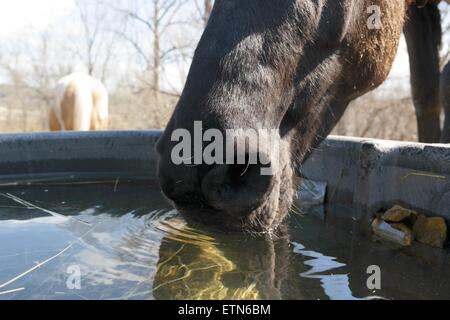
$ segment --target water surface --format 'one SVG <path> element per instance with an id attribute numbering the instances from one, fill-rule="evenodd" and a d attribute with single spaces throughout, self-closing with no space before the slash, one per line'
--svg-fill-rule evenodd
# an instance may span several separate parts
<path id="1" fill-rule="evenodd" d="M 152 184 L 51 185 L 26 187 L 0 187 L 0 299 L 326 299 L 360 299 L 374 297 L 390 299 L 408 299 L 450 298 L 450 255 L 448 251 L 419 246 L 399 250 L 374 241 L 360 232 L 359 226 L 352 218 L 352 210 L 344 208 L 327 209 L 326 220 L 309 213 L 291 215 L 285 236 L 273 239 L 243 235 L 228 235 L 188 226 L 180 215 L 171 210 L 159 194 L 157 186 Z M 379 265 L 382 271 L 381 290 L 372 291 L 367 288 L 367 268 L 371 265 Z"/>

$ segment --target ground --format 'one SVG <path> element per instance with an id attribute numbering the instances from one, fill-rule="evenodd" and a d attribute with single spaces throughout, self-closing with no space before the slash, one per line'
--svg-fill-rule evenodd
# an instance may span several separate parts
<path id="1" fill-rule="evenodd" d="M 414 110 L 412 102 L 407 91 L 403 89 L 401 94 L 395 94 L 395 90 L 383 91 L 378 90 L 363 97 L 351 104 L 342 120 L 333 132 L 334 134 L 396 140 L 411 141 L 417 141 L 417 128 Z M 117 92 L 111 96 L 110 111 L 110 130 L 140 130 L 164 128 L 178 99 L 174 96 L 161 94 L 157 103 L 152 91 L 144 91 L 133 93 L 127 90 Z M 39 132 L 48 130 L 47 117 L 47 103 L 38 97 L 40 96 L 30 89 L 17 92 L 11 87 L 2 86 L 0 92 L 4 93 L 0 97 L 0 133 L 23 132 Z"/>

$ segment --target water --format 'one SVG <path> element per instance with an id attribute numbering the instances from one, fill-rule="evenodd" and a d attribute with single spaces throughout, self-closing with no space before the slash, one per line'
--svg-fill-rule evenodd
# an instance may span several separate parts
<path id="1" fill-rule="evenodd" d="M 191 228 L 163 201 L 156 186 L 151 184 L 119 184 L 107 185 L 49 185 L 43 186 L 0 188 L 0 299 L 325 299 L 359 299 L 375 297 L 390 299 L 408 299 L 450 298 L 450 252 L 421 246 L 398 250 L 364 236 L 348 210 L 335 208 L 329 212 L 325 221 L 309 214 L 291 216 L 287 235 L 274 240 L 238 235 L 226 235 Z M 367 289 L 367 267 L 374 264 L 381 268 L 381 290 L 375 291 Z"/>

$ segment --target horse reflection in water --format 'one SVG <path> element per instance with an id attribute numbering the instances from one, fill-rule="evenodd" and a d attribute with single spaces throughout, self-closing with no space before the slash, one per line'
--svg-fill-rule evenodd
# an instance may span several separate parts
<path id="1" fill-rule="evenodd" d="M 47 205 L 47 209 L 64 215 L 53 217 L 41 210 L 21 207 L 0 213 L 0 238 L 16 244 L 16 252 L 26 249 L 27 262 L 20 258 L 4 258 L 1 265 L 11 265 L 16 270 L 27 270 L 30 261 L 43 261 L 67 248 L 54 264 L 49 264 L 23 279 L 23 285 L 29 289 L 16 298 L 25 299 L 41 299 L 46 291 L 45 298 L 66 299 L 304 299 L 353 299 L 353 295 L 364 296 L 368 294 L 367 289 L 361 288 L 367 279 L 359 278 L 357 270 L 366 270 L 368 259 L 354 260 L 364 255 L 373 259 L 370 242 L 360 250 L 353 246 L 349 257 L 348 243 L 352 243 L 347 232 L 337 233 L 329 229 L 324 229 L 321 223 L 306 217 L 291 216 L 299 223 L 283 224 L 276 237 L 216 233 L 188 225 L 176 211 L 161 209 L 167 204 L 156 194 L 151 193 L 146 186 L 122 185 L 117 194 L 112 186 L 101 188 L 94 186 L 49 187 L 45 193 L 41 188 L 27 188 L 25 192 L 12 192 L 26 201 Z M 76 265 L 82 272 L 82 289 L 75 291 L 67 289 L 67 268 Z M 49 243 L 36 246 L 40 234 L 51 236 Z M 15 204 L 9 197 L 0 197 L 0 205 L 9 206 Z M 53 204 L 55 194 L 65 200 L 64 204 Z M 14 271 L 10 274 L 0 274 L 0 278 L 13 278 L 19 273 Z M 10 226 L 14 226 L 16 241 L 11 240 Z M 353 264 L 350 278 L 346 263 Z M 402 267 L 406 265 L 412 270 L 411 262 L 407 261 Z M 42 286 L 42 276 L 47 278 L 46 284 Z M 384 260 L 382 256 L 369 264 Z M 18 216 L 24 220 L 19 223 L 15 222 Z M 396 279 L 399 273 L 392 272 Z"/>
<path id="2" fill-rule="evenodd" d="M 0 286 L 35 266 L 34 261 L 45 261 L 58 254 L 57 258 L 3 288 L 7 290 L 23 287 L 27 289 L 4 297 L 18 299 L 273 299 L 355 299 L 374 294 L 388 298 L 413 299 L 449 299 L 450 285 L 441 281 L 450 277 L 449 250 L 434 250 L 418 246 L 395 250 L 366 238 L 357 221 L 340 219 L 340 214 L 349 214 L 348 208 L 330 212 L 325 220 L 318 220 L 311 211 L 303 216 L 292 214 L 275 238 L 238 234 L 225 234 L 196 229 L 184 221 L 177 212 L 165 209 L 166 203 L 146 185 L 134 185 L 121 185 L 118 193 L 113 186 L 28 187 L 11 190 L 0 198 L 0 206 L 5 207 L 0 214 L 0 241 L 10 244 L 0 249 Z M 367 286 L 367 268 L 374 265 L 380 266 L 382 273 L 382 290 L 374 293 Z M 75 291 L 67 288 L 67 271 L 69 266 L 78 266 L 82 272 L 81 289 Z M 56 196 L 65 200 L 63 205 L 54 201 Z M 45 206 L 46 212 L 31 204 Z M 50 211 L 64 215 L 51 216 Z M 19 196 L 22 204 L 14 202 Z M 42 233 L 47 240 L 42 241 Z"/>
<path id="3" fill-rule="evenodd" d="M 288 236 L 282 236 L 275 239 L 245 238 L 229 235 L 212 236 L 208 234 L 199 232 L 186 225 L 182 220 L 175 218 L 160 224 L 160 229 L 168 234 L 163 240 L 160 249 L 160 258 L 153 286 L 153 294 L 156 299 L 196 300 L 213 299 L 239 300 L 276 299 L 282 299 L 282 286 L 288 276 L 289 256 L 289 245 Z"/>

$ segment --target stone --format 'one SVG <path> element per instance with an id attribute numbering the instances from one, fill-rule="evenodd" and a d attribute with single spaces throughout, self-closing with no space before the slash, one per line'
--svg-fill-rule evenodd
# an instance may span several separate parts
<path id="1" fill-rule="evenodd" d="M 408 218 L 412 217 L 417 216 L 417 212 L 402 207 L 398 205 L 396 205 L 385 213 L 382 217 L 384 221 L 388 222 L 397 223 L 401 222 Z"/>
<path id="2" fill-rule="evenodd" d="M 382 240 L 385 240 L 400 246 L 410 246 L 413 241 L 413 236 L 411 230 L 403 224 L 396 224 L 392 226 L 386 222 L 379 218 L 376 218 L 372 224 L 372 229 L 375 235 Z"/>
<path id="3" fill-rule="evenodd" d="M 405 236 L 404 237 L 405 241 L 411 245 L 414 240 L 414 237 L 413 232 L 409 227 L 402 223 L 394 223 L 389 225 L 393 226 L 392 227 L 404 233 Z"/>
<path id="4" fill-rule="evenodd" d="M 414 238 L 419 242 L 423 244 L 439 248 L 443 248 L 447 237 L 447 227 L 446 222 L 442 217 L 437 217 L 429 218 L 423 215 L 419 215 L 417 220 L 414 225 L 413 230 Z"/>

